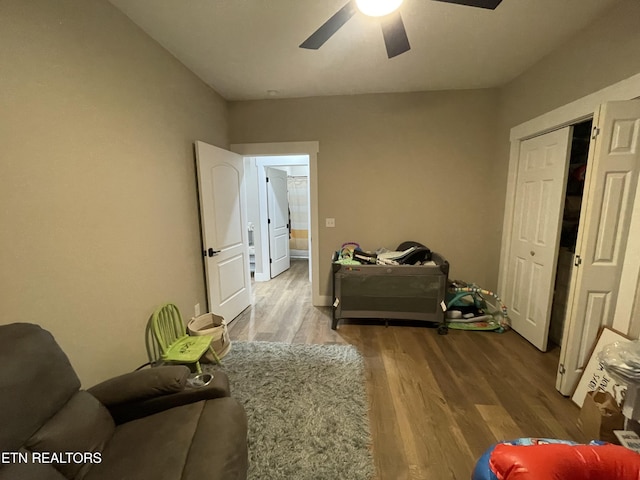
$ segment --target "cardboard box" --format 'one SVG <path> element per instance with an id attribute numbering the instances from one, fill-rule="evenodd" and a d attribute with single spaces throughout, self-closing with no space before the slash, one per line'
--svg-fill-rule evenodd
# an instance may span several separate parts
<path id="1" fill-rule="evenodd" d="M 597 391 L 591 391 L 586 394 L 577 423 L 578 428 L 587 436 L 589 440 L 600 440 L 617 444 L 619 443 L 614 431 L 623 429 L 625 420 L 620 407 L 613 396 L 609 392 Z"/>

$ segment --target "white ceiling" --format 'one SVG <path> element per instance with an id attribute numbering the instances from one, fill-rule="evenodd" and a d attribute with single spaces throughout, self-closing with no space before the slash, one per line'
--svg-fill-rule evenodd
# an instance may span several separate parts
<path id="1" fill-rule="evenodd" d="M 109 0 L 118 8 L 227 100 L 237 100 L 370 93 L 495 87 L 509 82 L 614 6 L 621 0 L 506 0 L 494 11 L 429 0 L 404 0 L 401 11 L 411 46 L 410 51 L 392 59 L 387 58 L 381 30 L 376 20 L 357 13 L 318 51 L 301 49 L 297 46 L 348 1 L 338 0 Z"/>

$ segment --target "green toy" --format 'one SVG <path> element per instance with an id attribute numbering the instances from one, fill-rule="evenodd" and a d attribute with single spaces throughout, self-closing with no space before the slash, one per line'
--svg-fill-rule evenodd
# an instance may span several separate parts
<path id="1" fill-rule="evenodd" d="M 509 328 L 509 322 L 507 308 L 498 295 L 491 291 L 483 289 L 474 284 L 466 284 L 465 282 L 453 281 L 449 289 L 449 293 L 447 296 L 447 310 L 452 310 L 454 306 L 470 307 L 474 307 L 479 311 L 485 313 L 475 321 L 473 317 L 465 321 L 457 320 L 454 319 L 447 322 L 447 326 L 452 329 L 465 330 L 488 331 L 495 331 L 501 333 Z M 490 308 L 483 295 L 492 296 L 500 307 L 500 311 L 489 312 Z M 502 318 L 497 320 L 497 317 L 501 314 Z"/>

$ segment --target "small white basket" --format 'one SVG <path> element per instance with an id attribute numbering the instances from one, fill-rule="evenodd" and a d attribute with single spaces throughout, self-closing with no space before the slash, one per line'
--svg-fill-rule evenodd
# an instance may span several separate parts
<path id="1" fill-rule="evenodd" d="M 212 313 L 208 313 L 192 318 L 188 323 L 187 327 L 190 335 L 200 336 L 205 335 L 210 335 L 213 337 L 211 345 L 219 358 L 224 357 L 230 349 L 231 345 L 226 323 L 223 317 Z M 202 359 L 209 362 L 216 362 L 212 355 L 209 351 Z"/>

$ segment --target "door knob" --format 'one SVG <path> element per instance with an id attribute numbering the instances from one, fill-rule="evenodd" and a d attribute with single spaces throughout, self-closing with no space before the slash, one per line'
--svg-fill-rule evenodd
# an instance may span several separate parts
<path id="1" fill-rule="evenodd" d="M 212 257 L 220 253 L 220 250 L 215 250 L 212 248 L 208 248 L 207 252 L 209 257 Z"/>

